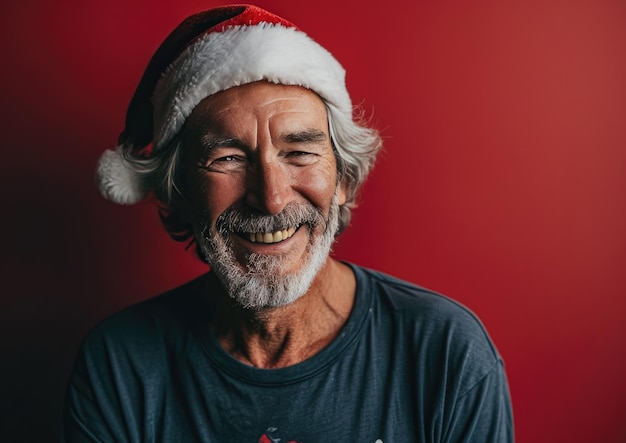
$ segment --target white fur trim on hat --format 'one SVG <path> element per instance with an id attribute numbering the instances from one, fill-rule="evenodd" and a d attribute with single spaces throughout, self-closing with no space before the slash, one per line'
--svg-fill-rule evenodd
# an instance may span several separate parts
<path id="1" fill-rule="evenodd" d="M 232 87 L 263 80 L 281 84 L 302 86 L 314 91 L 328 103 L 333 105 L 341 112 L 351 115 L 352 105 L 345 84 L 345 71 L 336 59 L 325 49 L 301 31 L 279 25 L 262 23 L 254 26 L 235 26 L 220 32 L 212 32 L 202 37 L 187 48 L 169 67 L 157 85 L 152 99 L 154 108 L 154 150 L 160 150 L 175 136 L 195 107 L 206 97 Z"/>
<path id="2" fill-rule="evenodd" d="M 99 159 L 96 174 L 97 183 L 103 196 L 112 201 L 119 204 L 134 204 L 144 199 L 147 193 L 142 188 L 140 177 L 131 169 L 127 165 L 122 153 L 122 147 L 118 146 L 115 151 L 111 150 L 106 150 Z"/>

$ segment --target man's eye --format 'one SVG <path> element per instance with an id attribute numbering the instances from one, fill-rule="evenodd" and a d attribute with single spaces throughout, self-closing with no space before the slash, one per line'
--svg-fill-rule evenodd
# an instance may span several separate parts
<path id="1" fill-rule="evenodd" d="M 234 156 L 223 156 L 225 157 L 221 157 L 215 160 L 215 162 L 231 162 L 238 161 L 239 159 L 238 157 Z"/>
<path id="2" fill-rule="evenodd" d="M 314 156 L 311 152 L 303 151 L 293 151 L 289 153 L 288 152 L 287 158 L 289 158 L 297 162 L 307 162 L 311 160 Z"/>
<path id="3" fill-rule="evenodd" d="M 202 163 L 199 167 L 207 171 L 222 172 L 238 170 L 245 166 L 246 158 L 242 156 L 238 155 L 224 155 L 216 158 L 208 159 Z"/>
<path id="4" fill-rule="evenodd" d="M 305 151 L 293 151 L 289 152 L 286 158 L 289 159 L 290 163 L 296 166 L 306 166 L 314 163 L 318 157 L 317 155 L 311 152 Z"/>

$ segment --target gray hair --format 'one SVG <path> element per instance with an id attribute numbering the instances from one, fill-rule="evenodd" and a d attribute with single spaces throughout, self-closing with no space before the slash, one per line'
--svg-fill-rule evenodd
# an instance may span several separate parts
<path id="1" fill-rule="evenodd" d="M 340 206 L 338 236 L 350 223 L 352 210 L 356 205 L 356 198 L 359 189 L 374 165 L 378 153 L 382 146 L 382 140 L 377 130 L 369 127 L 369 123 L 361 109 L 355 109 L 354 116 L 348 116 L 333 105 L 324 101 L 327 112 L 330 136 L 337 163 L 338 183 L 344 186 L 347 198 L 346 203 Z M 139 158 L 127 151 L 123 152 L 125 166 L 133 171 L 141 179 L 142 187 L 148 191 L 153 191 L 160 203 L 160 215 L 165 228 L 176 241 L 185 241 L 191 239 L 193 235 L 192 227 L 180 218 L 178 209 L 185 200 L 185 190 L 181 185 L 181 176 L 182 172 L 178 166 L 183 146 L 182 139 L 182 131 L 180 131 L 168 145 L 147 157 Z"/>

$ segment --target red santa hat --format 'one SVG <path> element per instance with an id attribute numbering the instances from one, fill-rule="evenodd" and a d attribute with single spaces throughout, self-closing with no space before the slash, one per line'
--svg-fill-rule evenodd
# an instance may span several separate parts
<path id="1" fill-rule="evenodd" d="M 345 71 L 336 59 L 325 49 L 287 20 L 253 5 L 232 5 L 213 9 L 190 16 L 171 33 L 156 51 L 143 76 L 128 108 L 125 127 L 119 138 L 116 151 L 108 150 L 100 158 L 97 171 L 97 181 L 103 195 L 118 204 L 133 204 L 143 199 L 150 190 L 146 188 L 139 175 L 127 166 L 124 153 L 148 156 L 167 148 L 195 107 L 206 97 L 232 87 L 262 80 L 280 84 L 301 86 L 316 92 L 334 111 L 352 117 L 352 104 L 345 85 Z"/>

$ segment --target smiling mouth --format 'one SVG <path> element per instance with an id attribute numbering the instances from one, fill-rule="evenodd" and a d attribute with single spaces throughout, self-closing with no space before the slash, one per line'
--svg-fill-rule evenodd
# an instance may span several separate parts
<path id="1" fill-rule="evenodd" d="M 273 232 L 257 233 L 242 233 L 241 235 L 245 238 L 251 242 L 255 243 L 259 243 L 270 244 L 277 243 L 286 240 L 292 236 L 298 228 L 295 227 L 290 227 L 290 228 L 277 231 Z"/>

